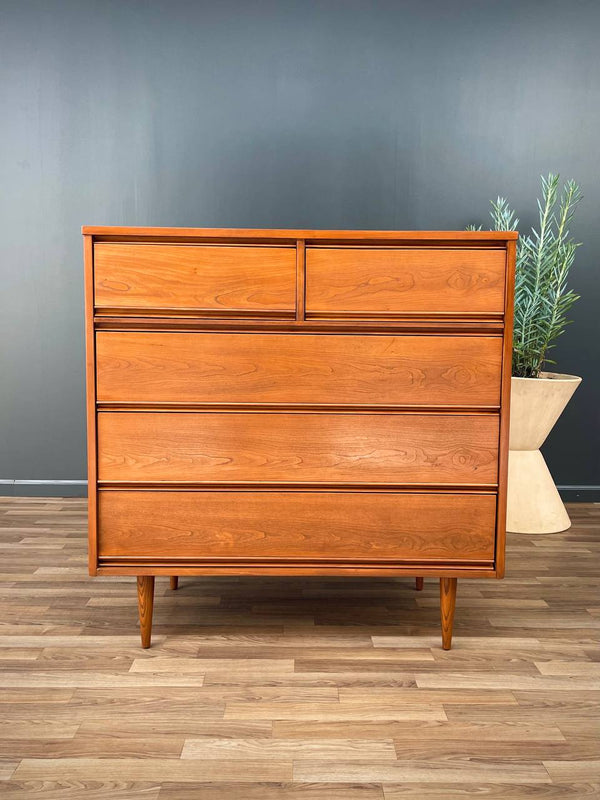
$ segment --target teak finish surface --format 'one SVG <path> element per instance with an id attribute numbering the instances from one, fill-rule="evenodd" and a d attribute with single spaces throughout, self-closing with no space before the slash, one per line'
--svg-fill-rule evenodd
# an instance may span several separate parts
<path id="1" fill-rule="evenodd" d="M 198 243 L 223 242 L 236 243 L 241 242 L 252 243 L 287 242 L 295 245 L 299 240 L 304 242 L 361 244 L 365 243 L 406 244 L 412 246 L 422 242 L 433 243 L 465 243 L 469 246 L 502 246 L 507 242 L 518 240 L 518 233 L 513 231 L 397 231 L 357 230 L 274 229 L 207 228 L 102 226 L 83 225 L 81 234 L 93 236 L 98 241 L 126 241 L 130 242 L 169 241 L 190 241 Z"/>
<path id="2" fill-rule="evenodd" d="M 450 647 L 456 578 L 503 576 L 515 232 L 272 231 L 268 230 L 85 228 L 86 312 L 90 502 L 90 573 L 139 576 L 140 622 L 145 647 L 149 643 L 154 575 L 390 575 L 437 576 L 441 582 L 443 646 Z"/>
<path id="3" fill-rule="evenodd" d="M 504 305 L 505 275 L 505 249 L 492 250 L 456 249 L 340 249 L 311 247 L 306 250 L 306 307 L 308 316 L 313 312 L 357 312 L 365 315 L 386 312 L 391 313 L 436 314 L 453 313 L 468 316 L 474 313 L 502 313 Z"/>
<path id="4" fill-rule="evenodd" d="M 464 495 L 456 494 L 365 493 L 319 492 L 200 492 L 114 491 L 99 492 L 99 558 L 106 562 L 126 559 L 158 559 L 176 562 L 191 559 L 220 561 L 257 559 L 274 563 L 327 561 L 371 564 L 381 562 L 437 562 L 492 564 L 494 555 L 495 496 L 491 494 Z M 402 519 L 402 529 L 398 531 L 398 519 Z"/>
<path id="5" fill-rule="evenodd" d="M 198 309 L 217 311 L 293 312 L 295 308 L 296 284 L 296 254 L 293 248 L 148 244 L 97 244 L 94 253 L 95 296 L 97 308 L 133 308 L 149 310 Z"/>
<path id="6" fill-rule="evenodd" d="M 98 416 L 98 478 L 101 482 L 126 481 L 212 483 L 234 482 L 268 484 L 272 483 L 367 484 L 416 485 L 420 484 L 459 485 L 464 484 L 496 486 L 499 430 L 497 415 L 340 414 L 266 413 L 137 413 L 101 412 Z"/>
<path id="7" fill-rule="evenodd" d="M 502 338 L 498 336 L 438 336 L 330 334 L 244 333 L 213 332 L 209 333 L 100 331 L 96 334 L 98 402 L 145 402 L 238 404 L 388 406 L 480 406 L 498 410 L 500 403 L 500 370 L 502 362 Z"/>
<path id="8" fill-rule="evenodd" d="M 439 406 L 499 408 L 502 355 L 501 336 L 367 335 L 352 334 L 272 333 L 103 331 L 96 334 L 98 402 L 144 402 L 236 404 L 387 406 Z"/>

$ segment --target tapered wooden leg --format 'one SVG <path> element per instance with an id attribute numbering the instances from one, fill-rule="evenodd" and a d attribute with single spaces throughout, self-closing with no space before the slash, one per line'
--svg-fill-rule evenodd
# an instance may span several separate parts
<path id="1" fill-rule="evenodd" d="M 171 576 L 170 579 L 170 589 L 173 590 L 177 590 L 178 588 L 178 576 Z"/>
<path id="2" fill-rule="evenodd" d="M 424 587 L 424 578 L 422 577 L 416 577 L 415 582 L 415 587 L 416 591 L 422 591 Z"/>
<path id="3" fill-rule="evenodd" d="M 442 646 L 444 650 L 450 650 L 451 648 L 457 585 L 457 578 L 440 578 L 440 606 L 441 618 L 442 640 Z"/>
<path id="4" fill-rule="evenodd" d="M 138 604 L 141 639 L 141 644 L 143 648 L 149 648 L 151 643 L 151 637 L 154 591 L 154 586 L 155 580 L 154 576 L 137 576 L 138 600 Z"/>

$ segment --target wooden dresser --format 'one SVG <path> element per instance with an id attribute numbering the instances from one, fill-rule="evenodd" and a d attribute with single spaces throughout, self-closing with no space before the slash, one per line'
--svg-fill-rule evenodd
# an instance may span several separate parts
<path id="1" fill-rule="evenodd" d="M 154 582 L 156 575 L 169 575 L 174 589 L 179 575 L 322 575 L 407 576 L 440 578 L 442 647 L 450 648 L 457 577 L 503 577 L 514 269 L 516 232 L 400 232 L 83 227 L 86 287 L 90 575 L 137 575 L 142 646 L 150 645 Z"/>

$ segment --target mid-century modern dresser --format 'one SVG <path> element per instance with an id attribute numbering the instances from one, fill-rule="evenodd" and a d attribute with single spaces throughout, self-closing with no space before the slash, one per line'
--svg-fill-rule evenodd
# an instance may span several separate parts
<path id="1" fill-rule="evenodd" d="M 406 232 L 84 227 L 86 290 L 89 469 L 89 565 L 91 575 L 137 575 L 142 646 L 150 646 L 154 576 L 169 575 L 174 589 L 179 575 L 407 576 L 440 578 L 442 647 L 450 648 L 457 577 L 503 577 L 515 247 L 516 232 Z"/>

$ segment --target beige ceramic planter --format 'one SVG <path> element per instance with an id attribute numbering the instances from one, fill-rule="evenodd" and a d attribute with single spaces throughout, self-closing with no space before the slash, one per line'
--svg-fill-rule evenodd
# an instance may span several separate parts
<path id="1" fill-rule="evenodd" d="M 539 378 L 512 378 L 508 483 L 507 530 L 518 533 L 555 533 L 568 529 L 571 523 L 542 454 L 540 448 L 581 381 L 581 377 L 552 373 L 542 373 Z"/>

